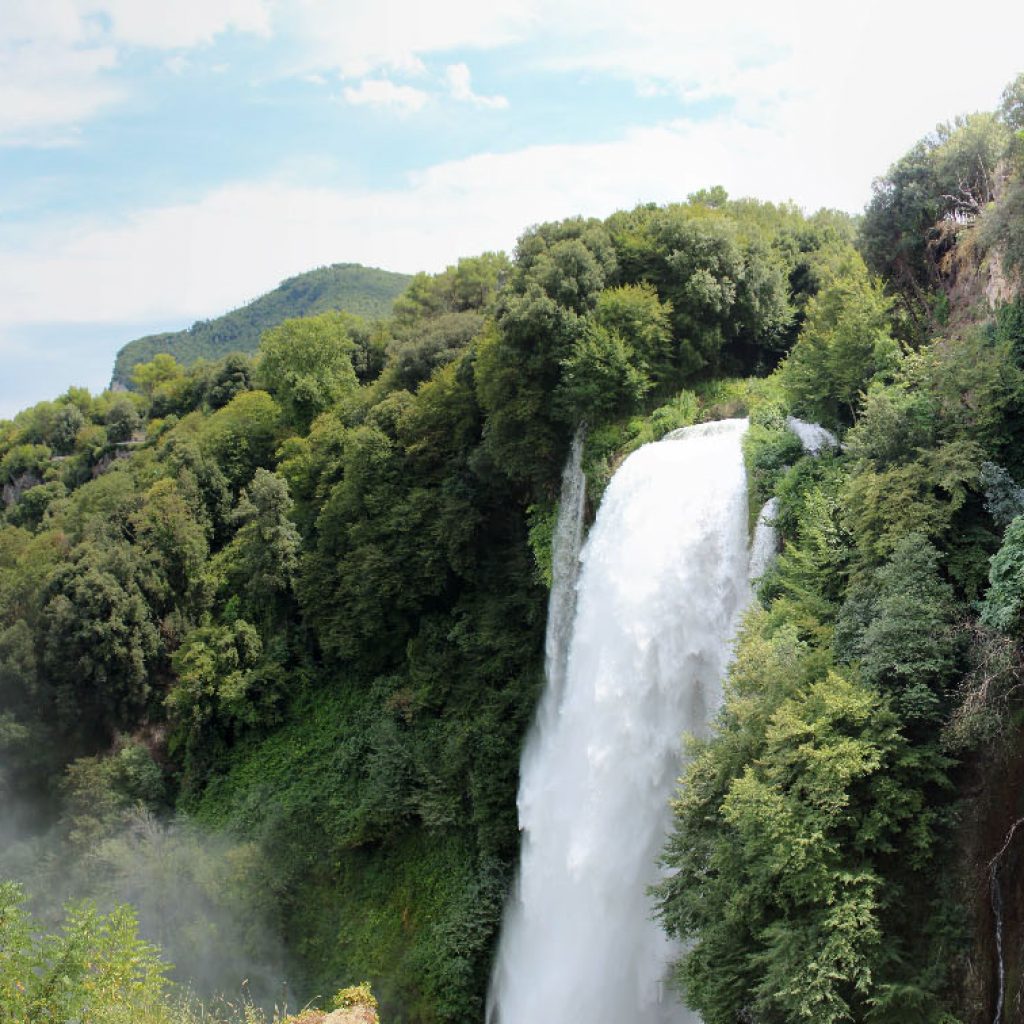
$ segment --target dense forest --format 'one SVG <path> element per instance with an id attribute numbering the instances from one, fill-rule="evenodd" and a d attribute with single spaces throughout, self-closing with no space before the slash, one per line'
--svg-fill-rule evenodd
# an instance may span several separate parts
<path id="1" fill-rule="evenodd" d="M 0 795 L 4 809 L 0 899 L 0 1020 L 189 1021 L 196 998 L 246 976 L 266 1007 L 287 977 L 292 1007 L 369 979 L 389 1023 L 481 1021 L 492 952 L 519 849 L 515 801 L 519 750 L 543 681 L 543 632 L 559 474 L 578 424 L 588 423 L 585 458 L 591 511 L 623 455 L 683 424 L 744 414 L 751 511 L 776 495 L 783 548 L 744 621 L 714 737 L 691 746 L 665 859 L 672 871 L 653 899 L 667 929 L 687 942 L 677 979 L 706 1022 L 1015 1020 L 1024 979 L 1024 864 L 1018 847 L 1024 574 L 1024 75 L 1005 92 L 1001 108 L 938 127 L 878 180 L 863 218 L 698 192 L 682 203 L 538 225 L 522 234 L 512 258 L 490 253 L 412 280 L 384 320 L 329 310 L 265 329 L 258 350 L 183 365 L 165 352 L 133 366 L 131 392 L 69 392 L 0 423 Z M 789 413 L 828 425 L 842 440 L 837 450 L 811 458 L 784 425 Z M 171 987 L 153 941 L 164 947 L 195 994 Z M 96 900 L 59 911 L 50 894 Z M 196 947 L 228 951 L 215 966 Z"/>
<path id="2" fill-rule="evenodd" d="M 256 353 L 262 333 L 288 319 L 332 311 L 343 311 L 369 320 L 382 319 L 390 313 L 393 302 L 411 280 L 410 276 L 352 264 L 336 264 L 297 275 L 282 282 L 277 288 L 236 310 L 211 320 L 199 321 L 186 330 L 150 335 L 127 343 L 117 354 L 112 379 L 114 386 L 131 387 L 134 367 L 162 353 L 170 354 L 186 368 L 200 360 L 214 361 L 234 352 Z"/>

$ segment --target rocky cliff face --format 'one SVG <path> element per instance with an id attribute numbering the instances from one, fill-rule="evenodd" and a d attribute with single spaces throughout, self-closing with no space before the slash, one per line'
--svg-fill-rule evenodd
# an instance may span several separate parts
<path id="1" fill-rule="evenodd" d="M 4 483 L 0 489 L 0 497 L 5 508 L 9 508 L 18 502 L 23 494 L 28 490 L 42 483 L 42 479 L 32 472 L 25 472 L 15 478 Z"/>
<path id="2" fill-rule="evenodd" d="M 960 880 L 959 889 L 971 938 L 969 945 L 963 952 L 957 978 L 960 1018 L 967 1024 L 1024 1024 L 1024 729 L 1016 728 L 1009 738 L 964 768 L 961 817 L 958 824 Z"/>

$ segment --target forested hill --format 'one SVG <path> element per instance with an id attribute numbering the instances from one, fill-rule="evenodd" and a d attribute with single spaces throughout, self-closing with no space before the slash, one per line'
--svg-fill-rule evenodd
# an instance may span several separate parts
<path id="1" fill-rule="evenodd" d="M 151 360 L 157 353 L 168 353 L 186 367 L 200 359 L 215 360 L 231 352 L 254 353 L 263 332 L 289 318 L 339 310 L 368 319 L 378 319 L 388 315 L 396 298 L 410 284 L 410 276 L 355 264 L 342 263 L 316 269 L 285 280 L 278 287 L 244 306 L 212 320 L 198 321 L 188 329 L 151 335 L 129 342 L 117 354 L 111 384 L 129 386 L 134 365 Z"/>
<path id="2" fill-rule="evenodd" d="M 286 975 L 302 999 L 369 979 L 387 1022 L 481 1024 L 494 945 L 519 853 L 516 801 L 519 751 L 542 685 L 545 614 L 561 469 L 581 420 L 590 513 L 624 454 L 685 424 L 749 415 L 745 447 L 752 509 L 775 497 L 781 550 L 742 626 L 713 736 L 691 748 L 656 908 L 684 951 L 675 976 L 706 1024 L 1011 1024 L 1024 1004 L 1024 269 L 1024 75 L 996 109 L 940 126 L 879 178 L 862 220 L 702 191 L 682 202 L 537 225 L 523 232 L 512 258 L 488 253 L 414 280 L 377 325 L 340 311 L 287 320 L 265 331 L 256 352 L 183 366 L 164 352 L 135 367 L 131 393 L 70 391 L 0 424 L 0 1020 L 74 1020 L 105 997 L 106 1019 L 158 1024 L 217 1019 L 169 1008 L 153 950 L 140 956 L 128 918 L 106 923 L 79 907 L 61 931 L 46 893 L 129 899 L 182 973 L 202 986 Z M 789 414 L 820 422 L 840 435 L 836 449 L 809 455 L 786 426 Z M 37 893 L 38 928 L 8 876 Z M 146 988 L 120 984 L 140 962 L 151 965 Z"/>

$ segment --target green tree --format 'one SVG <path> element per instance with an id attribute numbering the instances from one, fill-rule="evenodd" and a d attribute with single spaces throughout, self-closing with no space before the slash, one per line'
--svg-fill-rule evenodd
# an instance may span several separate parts
<path id="1" fill-rule="evenodd" d="M 203 525 L 195 519 L 175 480 L 165 478 L 158 481 L 146 492 L 142 506 L 133 517 L 136 547 L 142 559 L 148 565 L 141 580 L 156 607 L 166 611 L 179 602 L 194 614 L 203 606 L 204 598 L 202 571 L 208 555 L 208 539 Z"/>
<path id="2" fill-rule="evenodd" d="M 982 621 L 987 625 L 1012 635 L 1019 635 L 1022 630 L 1022 615 L 1024 611 L 1024 516 L 1018 516 L 1009 524 L 1000 549 L 990 560 L 989 585 L 982 608 Z"/>
<path id="3" fill-rule="evenodd" d="M 860 258 L 851 258 L 808 304 L 805 323 L 795 346 L 782 366 L 782 381 L 797 413 L 829 425 L 846 425 L 853 422 L 863 392 L 875 375 L 895 372 L 899 362 L 899 347 L 890 334 L 890 305 L 880 284 L 870 278 Z"/>
<path id="4" fill-rule="evenodd" d="M 224 478 L 235 488 L 240 488 L 251 479 L 257 468 L 271 466 L 282 431 L 282 410 L 276 401 L 265 391 L 256 390 L 240 393 L 226 405 L 202 421 L 199 434 L 199 443 L 213 463 L 207 475 L 210 486 L 216 486 L 214 477 Z"/>
<path id="5" fill-rule="evenodd" d="M 128 545 L 104 545 L 88 542 L 79 546 L 70 560 L 58 566 L 43 589 L 40 634 L 43 667 L 57 691 L 57 717 L 67 732 L 124 729 L 135 725 L 145 707 L 150 693 L 150 672 L 160 649 L 159 636 L 150 608 L 139 585 L 135 560 Z"/>
<path id="6" fill-rule="evenodd" d="M 307 431 L 313 419 L 345 395 L 354 391 L 358 384 L 351 359 L 355 348 L 350 335 L 350 318 L 344 313 L 326 313 L 316 316 L 289 320 L 266 332 L 261 340 L 258 358 L 258 377 L 265 387 L 279 401 L 287 421 L 303 432 Z"/>
<path id="7" fill-rule="evenodd" d="M 956 608 L 952 587 L 939 575 L 940 553 L 921 535 L 910 534 L 900 539 L 887 563 L 852 585 L 836 627 L 835 646 L 840 661 L 857 661 L 866 680 L 894 696 L 896 706 L 905 722 L 937 721 L 946 708 L 946 692 L 957 670 L 957 645 L 954 627 Z"/>
<path id="8" fill-rule="evenodd" d="M 110 405 L 105 416 L 105 421 L 109 440 L 114 443 L 121 443 L 131 440 L 133 436 L 140 428 L 143 423 L 135 403 L 126 394 L 114 400 Z"/>
<path id="9" fill-rule="evenodd" d="M 153 1024 L 171 1024 L 172 1013 L 166 998 L 168 965 L 160 961 L 158 949 L 138 937 L 134 911 L 123 905 L 103 915 L 90 905 L 68 906 L 60 933 L 39 936 L 38 928 L 21 907 L 23 896 L 18 887 L 6 881 L 0 884 L 0 1014 L 0 1019 L 34 1024 L 78 1020 L 92 1024 L 122 1024 L 128 1020 Z"/>
<path id="10" fill-rule="evenodd" d="M 132 382 L 153 404 L 155 409 L 162 412 L 174 407 L 186 382 L 185 369 L 168 353 L 158 353 L 150 362 L 137 364 L 132 371 Z"/>
<path id="11" fill-rule="evenodd" d="M 206 400 L 212 409 L 216 410 L 226 405 L 239 394 L 252 388 L 253 362 L 251 357 L 242 353 L 231 353 L 215 364 L 205 394 Z"/>
<path id="12" fill-rule="evenodd" d="M 241 618 L 228 625 L 205 625 L 191 632 L 171 657 L 176 680 L 167 695 L 167 707 L 183 757 L 186 773 L 185 788 L 191 791 L 199 787 L 224 745 L 243 726 L 256 724 L 266 717 L 267 707 L 261 705 L 254 671 L 263 653 L 263 644 L 255 627 Z"/>
<path id="13" fill-rule="evenodd" d="M 1015 78 L 1003 91 L 998 111 L 998 115 L 1002 122 L 1013 132 L 1019 132 L 1024 131 L 1024 72 Z"/>
<path id="14" fill-rule="evenodd" d="M 214 572 L 222 576 L 230 592 L 238 596 L 243 607 L 250 609 L 262 620 L 270 622 L 286 604 L 294 585 L 301 542 L 298 531 L 290 517 L 293 504 L 286 482 L 280 475 L 259 468 L 248 487 L 242 492 L 233 518 L 238 527 L 235 537 L 216 557 Z"/>
<path id="15" fill-rule="evenodd" d="M 651 385 L 645 373 L 636 366 L 636 353 L 619 333 L 596 324 L 589 324 L 582 335 L 575 341 L 571 352 L 562 363 L 563 379 L 557 395 L 571 411 L 570 417 L 578 421 L 598 422 L 634 411 Z"/>
<path id="16" fill-rule="evenodd" d="M 655 289 L 649 283 L 604 289 L 598 298 L 595 313 L 596 323 L 607 331 L 617 333 L 634 352 L 637 371 L 646 374 L 656 383 L 670 379 L 673 344 L 671 319 L 672 305 L 660 301 Z"/>

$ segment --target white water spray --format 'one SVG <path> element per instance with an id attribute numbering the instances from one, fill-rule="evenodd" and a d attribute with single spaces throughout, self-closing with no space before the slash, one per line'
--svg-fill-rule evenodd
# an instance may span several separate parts
<path id="1" fill-rule="evenodd" d="M 718 706 L 736 618 L 748 599 L 747 500 L 740 441 L 747 422 L 734 420 L 702 425 L 632 453 L 612 479 L 583 552 L 578 601 L 561 700 L 547 717 L 543 713 L 524 750 L 519 799 L 523 844 L 518 887 L 506 914 L 490 995 L 489 1019 L 500 1024 L 535 1024 L 543 1020 L 597 1024 L 660 1024 L 695 1020 L 663 986 L 668 963 L 676 952 L 653 918 L 647 887 L 659 879 L 656 865 L 670 821 L 669 802 L 680 767 L 681 734 L 703 733 Z"/>

